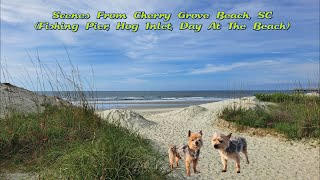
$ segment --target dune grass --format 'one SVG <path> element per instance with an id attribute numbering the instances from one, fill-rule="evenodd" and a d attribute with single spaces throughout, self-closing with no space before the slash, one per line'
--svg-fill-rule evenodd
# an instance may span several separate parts
<path id="1" fill-rule="evenodd" d="M 18 114 L 13 115 L 0 121 L 0 162 L 12 166 L 28 167 L 29 171 L 37 172 L 41 178 L 48 179 L 153 179 L 165 179 L 165 175 L 162 169 L 162 157 L 156 152 L 152 148 L 149 142 L 123 128 L 108 123 L 103 121 L 91 111 L 76 107 L 56 107 L 48 106 L 44 112 L 37 114 L 22 115 Z"/>
<path id="2" fill-rule="evenodd" d="M 94 97 L 94 85 L 90 84 L 85 88 L 86 83 L 95 81 L 82 78 L 77 66 L 73 65 L 70 59 L 69 54 L 66 49 L 66 52 L 69 64 L 60 65 L 58 61 L 55 69 L 52 64 L 48 64 L 42 61 L 38 54 L 34 59 L 27 53 L 35 70 L 35 77 L 31 78 L 32 75 L 27 71 L 27 75 L 26 82 L 22 82 L 22 79 L 13 79 L 7 66 L 1 66 L 0 69 L 3 75 L 2 81 L 13 83 L 17 81 L 40 94 L 46 91 L 52 91 L 54 95 L 62 98 L 69 102 L 78 101 L 75 105 L 68 104 L 59 106 L 53 106 L 49 104 L 45 104 L 45 110 L 27 114 L 18 113 L 13 110 L 8 113 L 4 118 L 0 119 L 0 180 L 2 170 L 9 170 L 14 173 L 18 171 L 34 173 L 41 179 L 166 179 L 163 162 L 163 156 L 153 148 L 151 142 L 128 130 L 104 121 L 95 114 L 95 105 L 91 104 L 87 101 L 88 95 Z M 12 98 L 8 97 L 8 101 L 1 103 L 17 104 Z M 88 88 L 91 91 L 83 91 Z M 20 97 L 22 103 L 24 97 Z M 68 71 L 69 67 L 71 72 Z"/>
<path id="3" fill-rule="evenodd" d="M 287 94 L 277 93 L 275 94 L 257 94 L 256 97 L 258 100 L 270 102 L 274 102 L 276 104 L 270 105 L 266 108 L 257 107 L 253 109 L 248 109 L 241 107 L 228 107 L 222 110 L 220 117 L 228 121 L 234 122 L 238 124 L 256 128 L 270 128 L 274 129 L 279 132 L 285 134 L 288 138 L 292 139 L 311 138 L 320 138 L 320 101 L 318 96 L 307 96 L 299 94 Z"/>
<path id="4" fill-rule="evenodd" d="M 264 94 L 260 93 L 255 95 L 258 100 L 267 102 L 284 103 L 300 103 L 317 102 L 318 102 L 319 104 L 320 100 L 319 96 L 307 96 L 303 94 L 296 93 L 292 94 L 279 93 L 269 94 Z"/>

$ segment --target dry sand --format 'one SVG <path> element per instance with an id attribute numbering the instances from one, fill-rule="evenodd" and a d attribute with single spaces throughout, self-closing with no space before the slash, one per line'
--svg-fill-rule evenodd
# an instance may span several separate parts
<path id="1" fill-rule="evenodd" d="M 201 151 L 198 167 L 201 173 L 197 174 L 192 173 L 190 178 L 185 177 L 185 168 L 184 163 L 180 162 L 181 166 L 169 174 L 177 179 L 258 179 L 320 179 L 320 155 L 319 146 L 314 146 L 301 142 L 285 141 L 273 136 L 260 137 L 247 134 L 242 134 L 235 132 L 231 132 L 236 136 L 242 136 L 246 138 L 248 142 L 248 151 L 250 164 L 246 164 L 243 156 L 241 154 L 241 174 L 235 173 L 235 161 L 228 161 L 228 170 L 225 174 L 221 172 L 222 167 L 219 154 L 212 146 L 210 140 L 213 133 L 217 131 L 227 133 L 228 129 L 219 127 L 214 123 L 218 122 L 218 113 L 223 107 L 235 105 L 239 105 L 249 107 L 253 107 L 257 105 L 264 106 L 264 104 L 256 101 L 254 97 L 250 97 L 241 99 L 229 100 L 177 109 L 156 110 L 150 113 L 150 109 L 144 112 L 140 108 L 139 112 L 145 117 L 138 119 L 136 117 L 135 121 L 139 121 L 139 133 L 146 138 L 151 139 L 160 149 L 165 155 L 169 144 L 177 144 L 186 143 L 188 130 L 195 131 L 203 130 L 204 145 Z M 145 121 L 149 122 L 147 126 L 141 126 L 141 122 Z M 155 122 L 150 127 L 150 122 Z"/>
<path id="2" fill-rule="evenodd" d="M 110 123 L 111 123 L 122 126 L 128 129 L 132 130 L 136 132 L 140 130 L 141 129 L 147 128 L 151 126 L 156 124 L 155 122 L 151 121 L 149 121 L 146 119 L 141 115 L 133 111 L 125 109 L 110 109 L 112 110 L 101 111 L 103 112 L 98 112 L 101 118 L 106 120 Z"/>

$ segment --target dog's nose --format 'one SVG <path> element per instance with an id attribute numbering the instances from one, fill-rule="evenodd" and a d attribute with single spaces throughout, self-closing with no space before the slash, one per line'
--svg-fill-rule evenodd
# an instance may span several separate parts
<path id="1" fill-rule="evenodd" d="M 216 145 L 215 143 L 214 148 L 217 149 L 218 147 L 217 143 Z"/>
<path id="2" fill-rule="evenodd" d="M 194 143 L 197 145 L 199 145 L 199 142 L 197 141 Z"/>

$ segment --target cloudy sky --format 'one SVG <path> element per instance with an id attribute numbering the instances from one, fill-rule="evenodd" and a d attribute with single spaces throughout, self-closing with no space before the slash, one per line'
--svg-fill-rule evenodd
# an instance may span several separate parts
<path id="1" fill-rule="evenodd" d="M 2 81 L 12 81 L 17 84 L 29 88 L 30 82 L 36 82 L 38 66 L 32 64 L 30 58 L 36 61 L 37 57 L 54 72 L 57 68 L 57 62 L 67 71 L 72 69 L 68 59 L 68 53 L 72 62 L 79 70 L 82 77 L 94 85 L 97 90 L 204 90 L 245 89 L 284 89 L 296 87 L 299 81 L 303 84 L 316 84 L 319 80 L 319 0 L 240 0 L 210 0 L 206 1 L 192 0 L 125 0 L 107 1 L 49 0 L 31 0 L 27 2 L 18 0 L 1 0 L 1 66 L 6 72 L 2 74 Z M 173 18 L 168 22 L 173 24 L 174 31 L 144 31 L 144 23 L 149 22 L 163 22 L 163 20 L 135 20 L 132 15 L 137 11 L 144 11 L 148 13 L 171 13 Z M 69 31 L 38 31 L 34 30 L 34 24 L 39 21 L 52 23 L 57 22 L 80 24 L 80 29 L 76 33 Z M 292 27 L 287 31 L 252 31 L 253 22 L 273 23 L 290 22 Z M 52 20 L 52 11 L 60 11 L 66 13 L 89 13 L 92 17 L 88 20 Z M 246 11 L 251 15 L 251 20 L 229 20 L 219 21 L 214 17 L 219 10 L 231 13 L 241 13 Z M 211 17 L 205 20 L 179 20 L 176 15 L 181 11 L 192 13 L 209 13 Z M 110 13 L 126 13 L 128 17 L 126 20 L 95 19 L 98 10 Z M 111 24 L 111 29 L 107 31 L 84 31 L 84 25 L 90 21 L 96 21 L 103 24 Z M 122 21 L 141 24 L 138 32 L 124 31 L 115 31 L 115 24 Z M 203 24 L 202 32 L 197 33 L 190 31 L 179 31 L 179 24 L 186 21 L 196 24 Z M 234 21 L 248 26 L 246 31 L 233 31 L 227 30 L 227 23 Z M 260 20 L 256 18 L 259 11 L 273 11 L 273 20 Z M 222 31 L 209 31 L 205 29 L 214 21 L 222 23 Z M 8 71 L 10 76 L 3 76 Z"/>

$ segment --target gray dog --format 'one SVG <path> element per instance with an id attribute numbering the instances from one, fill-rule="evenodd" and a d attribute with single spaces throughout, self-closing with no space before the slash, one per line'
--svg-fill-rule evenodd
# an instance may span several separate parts
<path id="1" fill-rule="evenodd" d="M 231 137 L 231 132 L 229 135 L 225 136 L 224 134 L 218 133 L 214 133 L 213 137 L 212 138 L 212 144 L 216 150 L 217 148 L 220 154 L 223 167 L 223 168 L 222 172 L 226 172 L 227 168 L 227 161 L 228 159 L 232 159 L 236 161 L 236 172 L 240 174 L 240 152 L 242 152 L 245 156 L 247 164 L 249 164 L 248 156 L 247 151 L 247 144 L 246 139 L 242 137 L 232 138 Z"/>

